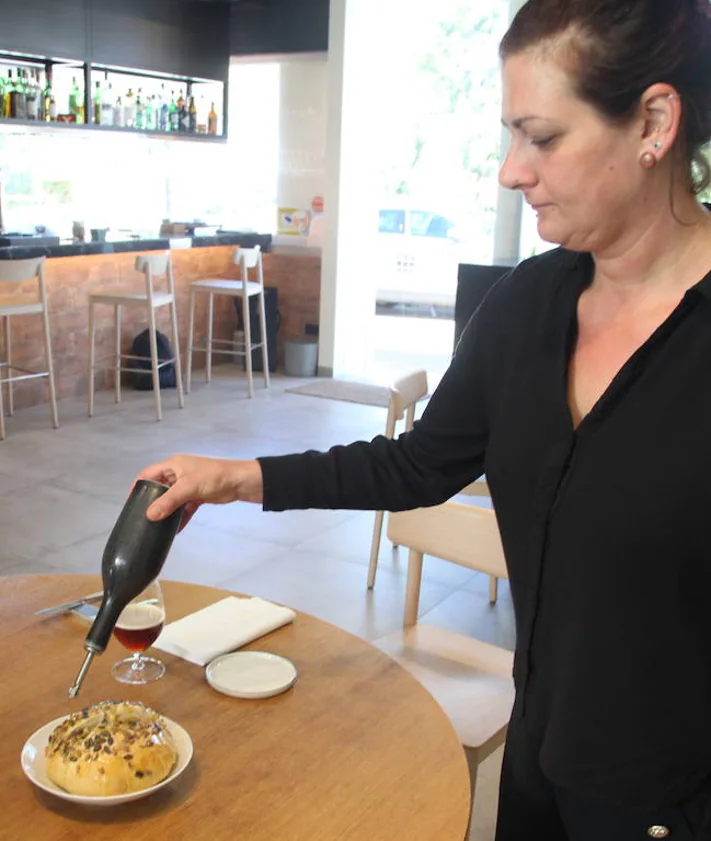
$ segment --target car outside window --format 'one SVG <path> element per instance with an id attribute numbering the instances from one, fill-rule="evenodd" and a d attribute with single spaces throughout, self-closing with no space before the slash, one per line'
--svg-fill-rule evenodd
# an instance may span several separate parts
<path id="1" fill-rule="evenodd" d="M 403 234 L 405 230 L 405 210 L 389 210 L 385 209 L 379 211 L 379 233 Z"/>

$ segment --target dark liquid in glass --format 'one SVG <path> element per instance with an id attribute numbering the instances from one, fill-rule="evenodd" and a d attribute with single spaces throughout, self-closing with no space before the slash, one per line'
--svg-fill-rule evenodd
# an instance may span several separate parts
<path id="1" fill-rule="evenodd" d="M 114 635 L 119 642 L 131 652 L 140 652 L 145 650 L 155 642 L 163 629 L 164 621 L 164 614 L 161 608 L 152 604 L 134 604 L 124 609 L 114 630 Z"/>

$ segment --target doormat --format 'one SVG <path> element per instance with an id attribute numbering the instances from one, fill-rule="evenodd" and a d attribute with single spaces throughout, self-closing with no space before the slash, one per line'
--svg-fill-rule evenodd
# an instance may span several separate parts
<path id="1" fill-rule="evenodd" d="M 344 401 L 387 408 L 389 404 L 389 387 L 343 380 L 323 378 L 314 382 L 286 390 L 286 392 L 303 395 Z"/>

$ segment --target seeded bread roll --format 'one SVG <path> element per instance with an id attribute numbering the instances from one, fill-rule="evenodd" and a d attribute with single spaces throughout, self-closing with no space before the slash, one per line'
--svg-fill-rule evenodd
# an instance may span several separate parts
<path id="1" fill-rule="evenodd" d="M 171 771 L 177 758 L 177 752 L 172 738 L 159 715 L 151 709 L 138 702 L 119 702 L 105 701 L 72 715 L 56 727 L 50 736 L 45 752 L 47 774 L 50 780 L 71 794 L 86 796 L 112 796 L 144 790 L 163 780 Z"/>

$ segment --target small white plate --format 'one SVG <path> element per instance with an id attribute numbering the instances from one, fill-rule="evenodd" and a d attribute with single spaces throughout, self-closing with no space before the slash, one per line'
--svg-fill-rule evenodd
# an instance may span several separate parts
<path id="1" fill-rule="evenodd" d="M 193 746 L 192 741 L 186 730 L 167 717 L 161 716 L 166 728 L 173 737 L 178 756 L 174 768 L 166 778 L 148 789 L 114 796 L 85 796 L 73 795 L 54 784 L 46 775 L 45 749 L 50 735 L 54 728 L 69 716 L 63 716 L 50 722 L 32 734 L 23 747 L 21 754 L 21 763 L 23 771 L 30 781 L 43 790 L 65 800 L 85 805 L 112 806 L 139 799 L 150 795 L 172 782 L 185 770 L 193 755 Z"/>
<path id="2" fill-rule="evenodd" d="M 297 672 L 293 663 L 288 659 L 271 653 L 258 651 L 245 651 L 221 655 L 209 663 L 206 668 L 206 677 L 209 684 L 218 691 L 233 697 L 255 699 L 267 698 L 282 693 L 291 687 L 297 679 Z"/>

